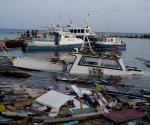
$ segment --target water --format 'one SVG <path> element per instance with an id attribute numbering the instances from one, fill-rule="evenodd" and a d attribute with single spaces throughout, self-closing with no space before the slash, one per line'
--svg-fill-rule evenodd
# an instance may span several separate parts
<path id="1" fill-rule="evenodd" d="M 145 88 L 150 89 L 150 82 L 149 84 L 150 78 L 150 68 L 146 67 L 143 62 L 136 59 L 137 58 L 144 58 L 148 60 L 150 60 L 150 56 L 149 52 L 150 48 L 150 40 L 142 39 L 123 39 L 123 40 L 127 45 L 127 50 L 122 53 L 123 55 L 124 61 L 126 65 L 131 66 L 138 67 L 138 68 L 143 70 L 144 71 L 144 75 L 137 75 L 133 76 L 123 77 L 122 83 L 128 84 L 128 85 L 132 84 L 136 86 L 141 88 Z M 31 85 L 34 86 L 46 88 L 49 86 L 56 86 L 57 84 L 55 80 L 55 76 L 58 74 L 43 72 L 36 72 L 30 71 L 30 72 L 32 75 L 32 77 L 25 79 L 19 79 L 8 77 L 6 77 L 0 76 L 0 83 L 26 83 Z M 43 52 L 27 53 L 23 53 L 22 54 L 21 49 L 16 49 L 8 52 L 9 55 L 12 56 L 27 56 L 36 58 L 51 59 L 49 58 L 56 55 L 58 56 L 62 55 L 66 58 L 69 58 L 69 55 L 65 53 L 61 52 L 60 53 L 48 52 Z M 4 32 L 3 35 L 5 36 L 7 36 L 8 32 L 4 35 Z M 2 36 L 2 33 L 0 33 L 0 37 Z M 9 34 L 13 34 L 11 33 L 9 33 Z M 13 35 L 15 36 L 14 33 Z"/>
<path id="2" fill-rule="evenodd" d="M 9 39 L 14 39 L 20 37 L 20 33 L 23 32 L 24 32 L 24 30 L 20 30 L 10 29 L 0 29 L 0 40 Z"/>

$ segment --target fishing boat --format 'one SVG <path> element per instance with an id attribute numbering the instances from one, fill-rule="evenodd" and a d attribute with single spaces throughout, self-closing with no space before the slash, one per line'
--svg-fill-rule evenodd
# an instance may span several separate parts
<path id="1" fill-rule="evenodd" d="M 126 45 L 123 41 L 118 38 L 114 37 L 103 37 L 105 38 L 101 38 L 97 39 L 97 41 L 93 44 L 95 45 L 95 49 L 96 51 L 107 50 L 123 50 L 121 51 L 126 50 Z"/>
<path id="2" fill-rule="evenodd" d="M 68 73 L 73 74 L 89 75 L 90 73 L 95 72 L 93 73 L 99 72 L 103 73 L 105 75 L 112 75 L 116 76 L 121 75 L 130 75 L 139 74 L 143 74 L 143 71 L 140 70 L 134 67 L 125 66 L 123 62 L 123 60 L 121 56 L 111 55 L 106 54 L 102 55 L 92 55 L 94 56 L 89 55 L 85 55 L 77 53 L 73 53 L 71 54 L 75 57 L 74 61 L 70 67 L 68 71 Z"/>
<path id="3" fill-rule="evenodd" d="M 73 34 L 69 32 L 65 32 L 60 30 L 52 30 L 54 31 L 49 31 L 48 35 L 46 37 L 42 38 L 33 38 L 31 39 L 33 40 L 24 42 L 23 47 L 22 45 L 22 50 L 25 52 L 42 51 L 71 51 L 75 49 L 73 48 L 77 48 L 79 49 L 83 46 L 81 45 L 85 42 L 82 39 L 76 38 L 77 37 Z"/>

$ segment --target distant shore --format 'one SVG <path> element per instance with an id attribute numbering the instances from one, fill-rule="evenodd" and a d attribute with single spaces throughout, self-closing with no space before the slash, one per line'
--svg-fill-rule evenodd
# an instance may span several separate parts
<path id="1" fill-rule="evenodd" d="M 94 32 L 100 36 L 106 36 L 113 37 L 128 38 L 135 38 L 146 39 L 150 39 L 150 33 L 132 33 L 116 32 Z M 30 32 L 33 30 L 29 29 L 31 30 L 23 29 L 1 29 L 0 27 L 0 40 L 14 40 L 18 38 L 20 38 L 21 34 L 27 32 L 25 31 L 30 31 Z M 40 34 L 41 33 L 45 33 L 48 31 L 46 30 L 38 30 Z"/>

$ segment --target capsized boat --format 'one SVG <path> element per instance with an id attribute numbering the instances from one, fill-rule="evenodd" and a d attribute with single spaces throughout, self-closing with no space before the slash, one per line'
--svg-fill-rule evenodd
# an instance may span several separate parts
<path id="1" fill-rule="evenodd" d="M 105 55 L 85 55 L 77 53 L 72 53 L 72 54 L 75 58 L 74 62 L 73 62 L 68 71 L 68 73 L 73 74 L 77 74 L 88 75 L 93 72 L 94 73 L 98 72 L 102 72 L 105 75 L 112 75 L 116 76 L 121 75 L 130 75 L 139 74 L 143 74 L 143 71 L 138 69 L 134 67 L 125 66 L 123 62 L 123 60 L 121 56 L 113 55 L 103 54 Z"/>
<path id="2" fill-rule="evenodd" d="M 48 35 L 44 38 L 32 38 L 32 40 L 30 41 L 25 41 L 22 47 L 22 50 L 25 52 L 42 51 L 71 51 L 75 49 L 73 48 L 77 48 L 79 49 L 83 46 L 81 45 L 85 42 L 82 39 L 76 38 L 77 37 L 73 34 L 69 32 L 65 32 L 60 30 L 52 30 L 54 31 L 49 31 Z"/>
<path id="3" fill-rule="evenodd" d="M 96 39 L 98 40 L 94 43 L 95 45 L 95 49 L 96 51 L 105 50 L 123 50 L 121 51 L 126 50 L 126 45 L 123 41 L 118 38 L 114 37 L 103 37 L 105 38 Z"/>

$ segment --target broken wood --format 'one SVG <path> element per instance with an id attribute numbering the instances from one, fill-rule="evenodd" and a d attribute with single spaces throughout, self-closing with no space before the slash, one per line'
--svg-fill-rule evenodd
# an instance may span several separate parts
<path id="1" fill-rule="evenodd" d="M 49 118 L 45 119 L 44 122 L 46 124 L 51 124 L 54 123 L 52 124 L 57 123 L 61 123 L 73 121 L 80 121 L 89 120 L 93 119 L 100 118 L 102 113 L 87 113 L 85 114 L 75 115 L 75 116 L 63 118 L 57 118 L 53 119 Z"/>

